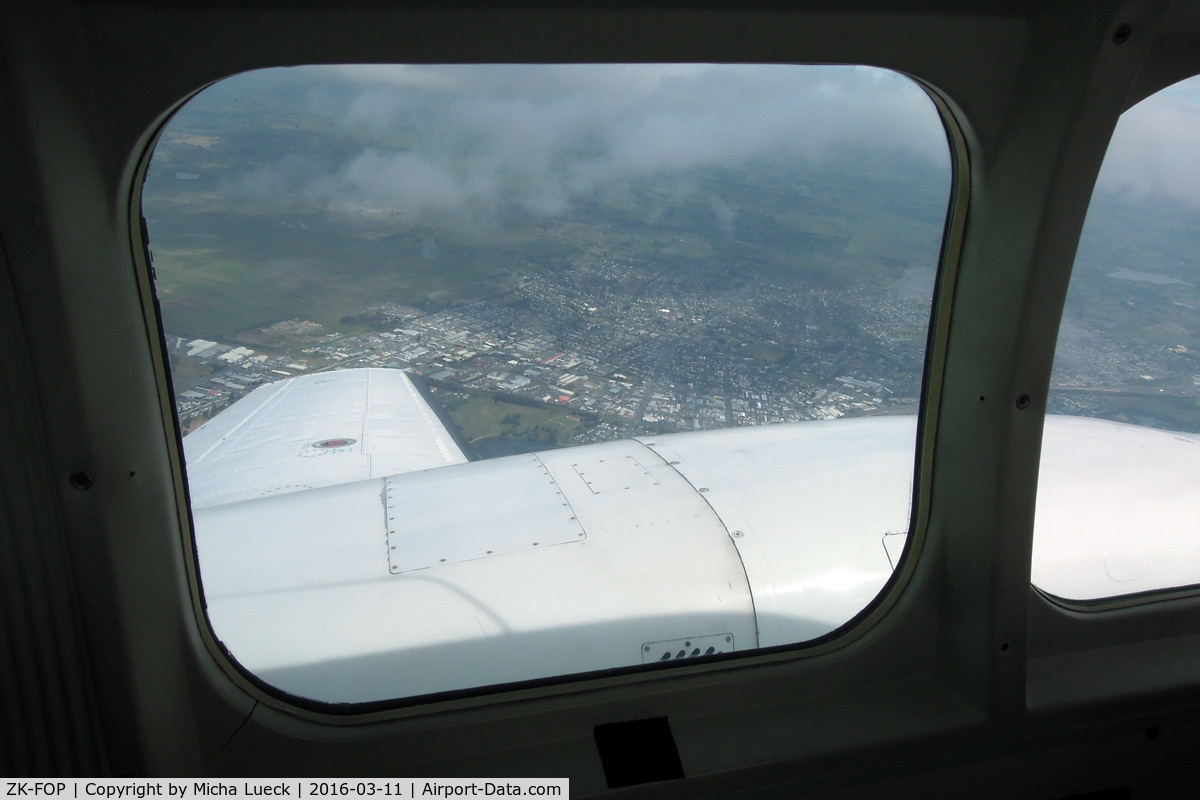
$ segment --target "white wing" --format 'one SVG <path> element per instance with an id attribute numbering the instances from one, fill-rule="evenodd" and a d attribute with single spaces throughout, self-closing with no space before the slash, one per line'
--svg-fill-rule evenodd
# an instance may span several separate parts
<path id="1" fill-rule="evenodd" d="M 1197 534 L 1196 486 L 1200 486 L 1200 437 L 1097 419 L 1051 416 L 1046 421 L 1036 509 L 1032 580 L 1038 588 L 1062 598 L 1084 601 L 1190 585 L 1200 576 L 1200 538 Z"/>
<path id="2" fill-rule="evenodd" d="M 890 576 L 908 528 L 916 418 L 888 417 L 671 434 L 468 463 L 403 372 L 355 370 L 286 381 L 258 390 L 186 440 L 201 575 L 211 625 L 231 654 L 258 677 L 291 694 L 333 703 L 384 700 L 810 640 L 844 625 L 874 599 Z M 1197 438 L 1095 420 L 1049 417 L 1046 426 L 1033 581 L 1043 589 L 1081 599 L 1156 588 L 1178 572 L 1177 540 L 1189 540 L 1193 510 L 1176 487 L 1200 482 Z M 1140 502 L 1123 515 L 1097 511 L 1096 497 L 1149 497 L 1163 494 L 1151 520 Z"/>
<path id="3" fill-rule="evenodd" d="M 370 476 L 350 451 L 351 467 L 325 474 L 322 466 L 336 457 L 303 453 L 319 437 L 349 435 L 342 412 L 321 412 L 316 402 L 361 407 L 361 394 L 336 395 L 347 386 L 383 385 L 381 371 L 333 373 L 329 385 L 302 378 L 289 384 L 294 411 L 282 412 L 288 394 L 254 393 L 216 420 L 222 433 L 186 440 L 189 462 L 203 452 L 206 466 L 193 515 L 206 603 L 213 630 L 236 659 L 266 682 L 293 694 L 327 702 L 367 702 L 810 640 L 845 624 L 875 596 L 891 574 L 883 534 L 907 529 L 915 421 L 910 417 L 783 425 L 649 437 L 380 476 L 378 463 Z M 415 436 L 427 457 L 415 463 L 432 467 L 442 451 Z M 214 461 L 209 449 L 217 442 L 235 454 Z M 271 480 L 277 456 L 288 479 Z M 323 385 L 333 393 L 319 399 L 310 393 Z M 320 487 L 295 492 L 298 481 Z"/>
<path id="4" fill-rule="evenodd" d="M 355 369 L 291 378 L 260 387 L 184 439 L 192 509 L 466 462 L 466 457 L 405 372 L 385 369 Z"/>

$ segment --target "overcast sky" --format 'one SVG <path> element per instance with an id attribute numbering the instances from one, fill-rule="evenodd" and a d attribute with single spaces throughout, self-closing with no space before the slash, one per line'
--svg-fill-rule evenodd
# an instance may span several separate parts
<path id="1" fill-rule="evenodd" d="M 1125 112 L 1115 130 L 1098 181 L 1098 188 L 1105 193 L 1123 195 L 1135 199 L 1154 197 L 1182 201 L 1200 209 L 1200 76 L 1179 83 L 1148 98 Z"/>
<path id="2" fill-rule="evenodd" d="M 944 132 L 931 101 L 911 80 L 887 71 L 862 67 L 666 65 L 306 67 L 289 70 L 291 82 L 308 82 L 306 112 L 331 119 L 366 142 L 375 136 L 379 143 L 338 164 L 317 167 L 287 155 L 243 177 L 239 189 L 256 193 L 275 192 L 305 176 L 308 190 L 325 199 L 394 203 L 413 213 L 486 215 L 502 200 L 548 216 L 563 212 L 576 199 L 601 191 L 618 196 L 630 182 L 647 175 L 681 175 L 690 168 L 818 159 L 833 147 L 862 147 L 916 158 L 949 177 L 949 157 Z M 720 197 L 706 198 L 719 219 L 731 213 Z"/>
<path id="3" fill-rule="evenodd" d="M 413 215 L 486 217 L 503 201 L 549 216 L 563 212 L 574 200 L 600 191 L 618 196 L 633 180 L 650 175 L 679 176 L 692 167 L 737 167 L 750 161 L 818 159 L 835 146 L 914 156 L 948 176 L 949 157 L 943 131 L 931 102 L 911 80 L 886 70 L 858 67 L 746 65 L 385 66 L 311 67 L 264 71 L 284 79 L 302 98 L 296 109 L 332 122 L 365 143 L 360 152 L 337 163 L 316 163 L 288 154 L 249 172 L 227 189 L 268 197 L 303 189 L 320 200 L 361 201 L 400 205 Z M 1098 180 L 1098 191 L 1119 199 L 1169 199 L 1200 208 L 1200 76 L 1174 85 L 1127 111 L 1118 125 Z M 732 212 L 721 197 L 705 198 L 725 224 Z M 229 78 L 222 86 L 232 88 L 253 76 Z"/>

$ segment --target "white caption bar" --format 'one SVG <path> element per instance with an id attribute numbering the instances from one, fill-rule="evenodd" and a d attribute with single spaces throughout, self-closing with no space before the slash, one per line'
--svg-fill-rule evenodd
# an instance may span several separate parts
<path id="1" fill-rule="evenodd" d="M 8 797 L 64 800 L 141 800 L 145 798 L 178 798 L 182 800 L 221 797 L 293 798 L 434 798 L 483 797 L 524 797 L 569 798 L 569 778 L 414 778 L 392 779 L 134 779 L 0 780 L 3 791 L 0 800 Z"/>

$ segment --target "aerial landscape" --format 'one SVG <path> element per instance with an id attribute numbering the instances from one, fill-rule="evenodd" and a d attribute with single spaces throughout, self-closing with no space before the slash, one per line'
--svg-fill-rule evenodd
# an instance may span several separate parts
<path id="1" fill-rule="evenodd" d="M 181 426 L 190 431 L 263 382 L 356 365 L 401 368 L 421 377 L 453 426 L 481 457 L 654 433 L 867 415 L 915 413 L 919 404 L 926 337 L 951 181 L 950 153 L 934 106 L 914 82 L 890 72 L 844 67 L 300 67 L 239 75 L 201 92 L 169 122 L 155 150 L 142 200 Z M 1050 409 L 1180 430 L 1200 430 L 1200 372 L 1194 256 L 1200 241 L 1193 206 L 1099 191 L 1084 235 L 1056 362 Z"/>

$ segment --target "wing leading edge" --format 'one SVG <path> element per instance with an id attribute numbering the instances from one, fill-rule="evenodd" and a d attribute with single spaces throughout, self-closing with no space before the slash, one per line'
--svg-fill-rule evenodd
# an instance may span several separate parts
<path id="1" fill-rule="evenodd" d="M 468 460 L 436 413 L 427 404 L 407 372 L 387 369 L 357 369 L 314 374 L 287 379 L 260 387 L 184 438 L 184 447 L 193 509 L 462 463 Z"/>

